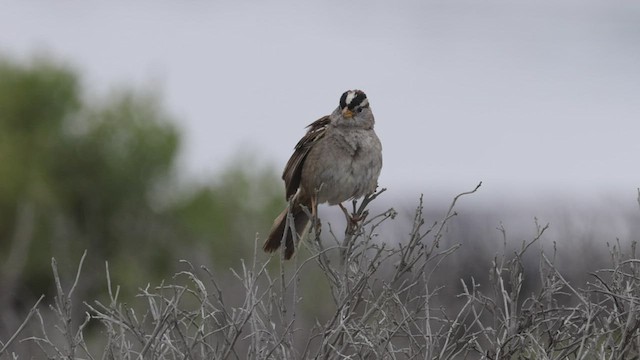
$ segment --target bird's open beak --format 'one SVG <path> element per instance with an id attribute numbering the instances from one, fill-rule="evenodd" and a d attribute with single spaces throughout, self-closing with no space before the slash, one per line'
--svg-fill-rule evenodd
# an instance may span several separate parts
<path id="1" fill-rule="evenodd" d="M 342 110 L 343 117 L 344 116 L 346 118 L 352 118 L 354 114 L 353 113 L 353 112 L 346 107 Z"/>

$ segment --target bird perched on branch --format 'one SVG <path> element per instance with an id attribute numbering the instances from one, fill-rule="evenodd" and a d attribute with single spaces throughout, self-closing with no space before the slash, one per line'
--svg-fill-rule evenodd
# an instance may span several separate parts
<path id="1" fill-rule="evenodd" d="M 309 216 L 303 207 L 315 215 L 317 205 L 326 202 L 330 205 L 338 205 L 347 213 L 341 203 L 351 199 L 356 199 L 372 193 L 376 190 L 378 178 L 382 167 L 382 146 L 374 130 L 375 121 L 365 92 L 358 90 L 349 90 L 341 95 L 339 105 L 330 115 L 322 117 L 308 126 L 308 131 L 295 147 L 294 153 L 286 164 L 282 177 L 285 183 L 286 197 L 290 204 L 275 220 L 270 233 L 263 247 L 266 252 L 276 251 L 283 241 L 285 246 L 284 259 L 290 259 L 299 240 L 310 220 Z M 291 211 L 295 235 L 287 224 L 287 215 Z"/>

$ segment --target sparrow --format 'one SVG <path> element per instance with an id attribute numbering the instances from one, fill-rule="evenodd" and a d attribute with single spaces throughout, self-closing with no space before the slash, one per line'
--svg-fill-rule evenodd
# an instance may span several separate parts
<path id="1" fill-rule="evenodd" d="M 307 132 L 297 144 L 283 171 L 282 178 L 285 184 L 285 197 L 289 204 L 276 218 L 263 247 L 265 252 L 274 252 L 284 243 L 284 259 L 290 259 L 294 253 L 295 247 L 310 221 L 309 213 L 315 215 L 318 204 L 340 205 L 346 212 L 341 203 L 348 200 L 356 199 L 375 192 L 382 166 L 382 145 L 374 130 L 375 120 L 366 94 L 360 90 L 347 90 L 340 98 L 338 107 L 330 114 L 319 119 L 307 126 Z M 287 224 L 287 215 L 291 211 L 295 233 Z"/>

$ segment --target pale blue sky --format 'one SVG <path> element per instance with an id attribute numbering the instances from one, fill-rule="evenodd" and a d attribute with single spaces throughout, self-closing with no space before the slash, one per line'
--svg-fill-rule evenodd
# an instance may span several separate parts
<path id="1" fill-rule="evenodd" d="M 359 88 L 367 92 L 377 120 L 377 130 L 384 146 L 384 164 L 380 184 L 398 192 L 410 191 L 447 196 L 473 187 L 480 179 L 485 183 L 482 198 L 537 197 L 542 194 L 563 193 L 581 197 L 614 194 L 633 200 L 640 178 L 640 3 L 633 1 L 519 1 L 328 1 L 307 5 L 291 1 L 248 1 L 76 2 L 70 1 L 0 2 L 0 51 L 21 58 L 43 51 L 76 65 L 83 73 L 91 90 L 99 94 L 126 83 L 159 88 L 171 112 L 177 116 L 186 136 L 182 166 L 188 176 L 211 176 L 244 146 L 281 169 L 307 124 L 332 111 L 345 89 Z"/>

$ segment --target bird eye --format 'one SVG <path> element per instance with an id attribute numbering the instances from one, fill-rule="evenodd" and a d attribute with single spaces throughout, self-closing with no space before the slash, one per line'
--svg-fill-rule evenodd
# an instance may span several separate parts
<path id="1" fill-rule="evenodd" d="M 361 113 L 363 110 L 363 108 L 359 108 L 355 111 L 357 111 L 357 113 Z"/>

